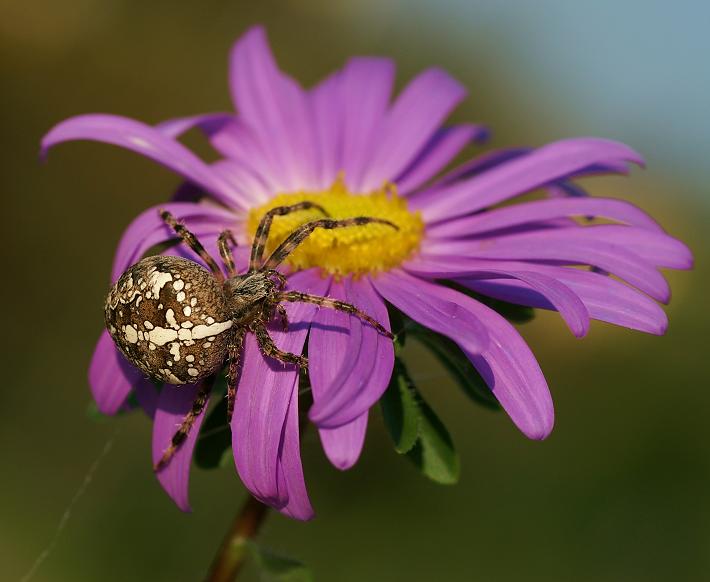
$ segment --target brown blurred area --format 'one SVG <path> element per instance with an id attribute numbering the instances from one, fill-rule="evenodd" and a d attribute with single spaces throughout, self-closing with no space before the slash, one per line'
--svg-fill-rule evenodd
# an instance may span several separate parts
<path id="1" fill-rule="evenodd" d="M 59 519 L 108 439 L 114 442 L 49 556 L 31 581 L 199 580 L 245 492 L 233 470 L 192 471 L 192 514 L 181 514 L 153 479 L 149 460 L 150 422 L 139 413 L 99 423 L 87 419 L 87 366 L 102 324 L 102 305 L 114 249 L 122 230 L 141 209 L 166 199 L 178 183 L 176 176 L 137 155 L 95 143 L 70 143 L 53 150 L 46 165 L 37 161 L 39 139 L 53 124 L 76 113 L 109 112 L 154 122 L 171 117 L 231 109 L 226 82 L 227 53 L 234 39 L 253 23 L 265 23 L 280 65 L 308 86 L 354 54 L 382 54 L 397 59 L 400 84 L 426 66 L 442 65 L 469 87 L 471 96 L 452 118 L 491 124 L 495 147 L 529 144 L 595 131 L 593 126 L 570 115 L 556 115 L 554 104 L 519 87 L 516 68 L 502 65 L 495 54 L 502 42 L 495 28 L 471 38 L 455 38 L 404 2 L 387 2 L 370 18 L 375 2 L 335 3 L 316 0 L 277 2 L 156 2 L 83 0 L 41 1 L 0 0 L 0 61 L 2 116 L 0 155 L 3 336 L 0 423 L 0 556 L 2 580 L 19 580 L 50 541 Z M 710 462 L 708 370 L 708 209 L 671 165 L 655 164 L 628 177 L 587 181 L 593 194 L 619 196 L 640 204 L 695 251 L 698 267 L 691 273 L 668 273 L 674 293 L 667 336 L 655 337 L 596 323 L 583 342 L 572 338 L 557 315 L 544 312 L 520 330 L 538 356 L 555 398 L 558 424 L 547 442 L 528 442 L 504 416 L 472 405 L 426 356 L 409 357 L 423 391 L 449 427 L 462 457 L 462 478 L 455 487 L 430 484 L 393 451 L 375 409 L 361 462 L 345 474 L 327 465 L 314 432 L 303 440 L 304 465 L 318 519 L 305 525 L 274 515 L 264 530 L 263 543 L 307 562 L 321 581 L 506 580 L 644 581 L 706 579 L 710 566 Z M 189 135 L 187 143 L 210 156 L 199 136 Z"/>

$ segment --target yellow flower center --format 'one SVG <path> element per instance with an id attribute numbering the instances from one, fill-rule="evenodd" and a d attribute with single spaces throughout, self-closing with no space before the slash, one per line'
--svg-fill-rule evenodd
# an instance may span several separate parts
<path id="1" fill-rule="evenodd" d="M 385 224 L 357 225 L 328 230 L 319 228 L 312 232 L 284 262 L 297 271 L 319 266 L 326 273 L 338 276 L 363 274 L 388 270 L 398 265 L 412 254 L 419 246 L 424 230 L 424 225 L 419 212 L 409 212 L 405 199 L 398 196 L 395 184 L 387 184 L 380 189 L 365 195 L 355 195 L 348 190 L 342 179 L 338 179 L 329 189 L 323 191 L 290 193 L 278 195 L 262 206 L 251 210 L 247 222 L 247 229 L 252 238 L 263 215 L 272 208 L 291 205 L 304 201 L 310 201 L 323 207 L 333 220 L 364 216 L 385 219 L 399 226 L 399 231 Z M 266 249 L 266 257 L 289 235 L 302 225 L 314 220 L 324 218 L 323 214 L 314 208 L 274 217 Z"/>

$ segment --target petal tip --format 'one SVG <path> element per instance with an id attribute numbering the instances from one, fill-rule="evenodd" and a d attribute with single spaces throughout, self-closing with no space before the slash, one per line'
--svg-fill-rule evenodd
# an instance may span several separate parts
<path id="1" fill-rule="evenodd" d="M 537 426 L 527 427 L 523 430 L 521 429 L 524 435 L 530 440 L 541 441 L 549 437 L 554 427 L 554 417 L 551 417 L 548 422 L 546 422 Z"/>

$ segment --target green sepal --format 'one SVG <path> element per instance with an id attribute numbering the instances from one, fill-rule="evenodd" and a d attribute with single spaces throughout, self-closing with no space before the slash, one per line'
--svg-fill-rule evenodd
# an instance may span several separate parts
<path id="1" fill-rule="evenodd" d="M 197 466 L 203 469 L 214 469 L 223 467 L 229 463 L 231 444 L 231 432 L 227 424 L 227 399 L 222 399 L 212 408 L 204 422 L 199 435 L 194 454 L 194 460 Z"/>
<path id="2" fill-rule="evenodd" d="M 404 454 L 414 447 L 419 436 L 420 412 L 417 400 L 417 392 L 398 357 L 395 364 L 389 386 L 380 401 L 386 427 L 394 443 L 395 449 L 399 454 Z"/>
<path id="3" fill-rule="evenodd" d="M 221 390 L 214 395 L 219 398 L 218 402 L 209 412 L 201 428 L 194 452 L 194 460 L 197 466 L 204 469 L 214 469 L 230 464 L 231 432 L 227 423 L 227 400 Z"/>
<path id="4" fill-rule="evenodd" d="M 477 403 L 494 410 L 500 410 L 500 405 L 482 377 L 470 361 L 455 342 L 422 326 L 413 321 L 408 330 L 409 334 L 423 345 L 439 360 L 466 395 Z"/>
<path id="5" fill-rule="evenodd" d="M 279 555 L 270 550 L 263 547 L 251 540 L 245 542 L 250 555 L 254 560 L 264 580 L 276 582 L 314 582 L 314 577 L 312 571 L 301 562 L 289 557 Z"/>
<path id="6" fill-rule="evenodd" d="M 421 414 L 419 426 L 419 438 L 415 445 L 407 454 L 408 458 L 417 466 L 422 473 L 434 481 L 441 484 L 454 484 L 458 482 L 460 471 L 460 461 L 452 440 L 445 426 L 426 402 L 420 398 L 419 405 Z"/>
<path id="7" fill-rule="evenodd" d="M 425 476 L 440 484 L 452 484 L 458 481 L 460 470 L 459 458 L 447 429 L 421 395 L 412 381 L 403 362 L 397 358 L 389 387 L 381 400 L 382 411 L 386 426 L 395 444 L 395 450 L 401 454 L 405 454 Z"/>

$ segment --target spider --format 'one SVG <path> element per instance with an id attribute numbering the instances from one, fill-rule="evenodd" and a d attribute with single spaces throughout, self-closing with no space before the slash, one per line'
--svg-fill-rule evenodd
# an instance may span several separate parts
<path id="1" fill-rule="evenodd" d="M 304 302 L 349 313 L 371 325 L 391 340 L 394 336 L 378 322 L 351 304 L 331 298 L 284 290 L 287 279 L 276 269 L 316 228 L 331 229 L 375 223 L 384 224 L 398 230 L 396 225 L 387 220 L 363 216 L 339 220 L 331 219 L 322 207 L 312 202 L 305 202 L 271 209 L 261 218 L 252 243 L 248 271 L 242 274 L 237 274 L 230 244 L 237 246 L 232 232 L 226 229 L 218 237 L 219 252 L 228 275 L 226 279 L 217 263 L 193 234 L 168 211 L 159 210 L 162 220 L 173 229 L 179 238 L 203 260 L 210 270 L 187 258 L 167 256 L 148 256 L 126 270 L 109 292 L 105 306 L 106 327 L 118 348 L 131 363 L 152 379 L 171 384 L 201 383 L 190 411 L 186 415 L 154 469 L 158 472 L 167 465 L 186 438 L 196 419 L 205 407 L 215 375 L 228 359 L 227 415 L 230 421 L 233 414 L 242 347 L 247 333 L 254 333 L 260 350 L 265 356 L 307 369 L 307 357 L 279 350 L 265 327 L 278 314 L 285 332 L 288 328 L 287 313 L 281 302 Z M 295 230 L 264 260 L 265 247 L 274 217 L 313 208 L 327 217 L 306 223 Z"/>

